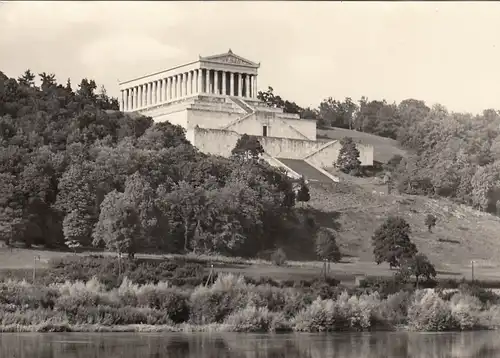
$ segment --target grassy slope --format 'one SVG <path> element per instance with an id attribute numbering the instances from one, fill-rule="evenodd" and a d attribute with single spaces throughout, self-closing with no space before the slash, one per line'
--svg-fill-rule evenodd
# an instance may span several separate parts
<path id="1" fill-rule="evenodd" d="M 370 134 L 341 128 L 326 128 L 322 129 L 317 129 L 317 138 L 321 140 L 328 139 L 339 140 L 345 137 L 351 137 L 356 141 L 366 144 L 373 145 L 374 149 L 374 160 L 385 163 L 393 156 L 397 154 L 405 156 L 406 152 L 401 148 L 397 141 L 387 138 L 385 138 Z"/>
<path id="2" fill-rule="evenodd" d="M 358 258 L 360 266 L 364 262 L 368 271 L 372 260 L 371 235 L 389 214 L 401 215 L 410 223 L 412 230 L 412 238 L 421 252 L 425 253 L 440 270 L 455 272 L 471 277 L 471 260 L 474 260 L 476 277 L 500 278 L 500 272 L 496 273 L 500 263 L 500 218 L 476 211 L 468 207 L 462 206 L 443 199 L 437 200 L 422 197 L 403 195 L 387 195 L 385 186 L 377 179 L 361 179 L 335 173 L 342 178 L 342 183 L 322 185 L 314 184 L 311 190 L 310 206 L 318 210 L 330 213 L 330 217 L 335 217 L 341 227 L 338 236 L 339 243 L 343 252 Z M 431 234 L 424 225 L 424 218 L 430 212 L 438 218 L 438 223 Z"/>

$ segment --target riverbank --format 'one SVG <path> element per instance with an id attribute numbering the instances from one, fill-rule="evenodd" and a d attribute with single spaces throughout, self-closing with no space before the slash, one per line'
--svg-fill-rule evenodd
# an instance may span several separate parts
<path id="1" fill-rule="evenodd" d="M 447 292 L 440 289 L 402 290 L 385 297 L 373 289 L 354 290 L 336 286 L 336 282 L 316 282 L 310 286 L 280 287 L 248 281 L 244 277 L 231 274 L 221 274 L 212 284 L 192 286 L 174 286 L 164 281 L 153 284 L 137 284 L 125 278 L 117 288 L 108 288 L 97 279 L 44 285 L 10 280 L 0 283 L 0 332 L 276 332 L 371 331 L 405 329 L 417 331 L 439 331 L 495 329 L 500 328 L 500 301 L 498 296 L 489 290 L 475 291 L 462 287 L 455 292 Z"/>

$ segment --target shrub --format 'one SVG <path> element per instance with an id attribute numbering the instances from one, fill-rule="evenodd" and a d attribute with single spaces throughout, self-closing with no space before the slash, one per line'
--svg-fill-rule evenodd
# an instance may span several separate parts
<path id="1" fill-rule="evenodd" d="M 346 289 L 342 288 L 338 289 L 337 287 L 339 283 L 339 281 L 332 278 L 322 279 L 313 280 L 308 290 L 313 296 L 318 297 L 325 299 L 330 298 L 335 299 Z"/>
<path id="2" fill-rule="evenodd" d="M 428 232 L 432 232 L 432 227 L 434 227 L 436 225 L 437 219 L 434 215 L 428 213 L 425 219 L 424 223 L 427 227 L 428 228 Z"/>
<path id="3" fill-rule="evenodd" d="M 365 330 L 371 327 L 373 323 L 378 320 L 376 309 L 381 302 L 377 294 L 348 297 L 350 296 L 345 292 L 335 301 L 331 299 L 323 300 L 318 298 L 309 306 L 297 314 L 292 321 L 293 328 L 298 331 L 315 332 L 328 331 L 361 330 Z"/>
<path id="4" fill-rule="evenodd" d="M 493 292 L 492 290 L 483 288 L 476 284 L 470 284 L 464 283 L 459 286 L 459 290 L 464 293 L 474 297 L 478 298 L 481 303 L 485 305 L 488 304 L 496 304 L 500 303 L 500 296 Z"/>
<path id="5" fill-rule="evenodd" d="M 247 289 L 247 301 L 249 305 L 257 307 L 257 308 L 266 307 L 271 311 L 282 311 L 286 304 L 287 300 L 295 294 L 295 290 L 291 289 L 274 287 L 270 285 L 266 285 L 252 286 L 249 285 Z"/>
<path id="6" fill-rule="evenodd" d="M 450 307 L 444 300 L 440 298 L 438 294 L 431 290 L 416 291 L 416 293 L 413 301 L 408 308 L 408 323 L 411 328 L 418 331 L 445 331 L 454 329 L 456 326 Z"/>
<path id="7" fill-rule="evenodd" d="M 65 313 L 47 309 L 38 308 L 38 309 L 27 309 L 20 310 L 18 309 L 12 312 L 4 311 L 2 309 L 2 314 L 0 322 L 2 326 L 15 325 L 22 325 L 26 326 L 31 325 L 35 325 L 47 323 L 67 323 L 67 318 Z"/>
<path id="8" fill-rule="evenodd" d="M 360 281 L 359 287 L 366 289 L 370 292 L 378 292 L 382 298 L 387 298 L 389 295 L 397 293 L 402 290 L 411 291 L 415 288 L 411 285 L 406 284 L 399 275 L 395 275 L 392 277 L 368 277 Z"/>
<path id="9" fill-rule="evenodd" d="M 11 304 L 19 307 L 23 307 L 31 309 L 42 308 L 53 308 L 58 297 L 58 293 L 55 289 L 47 287 L 31 285 L 25 281 L 21 282 L 17 282 L 8 280 L 8 281 L 0 284 L 0 304 Z"/>
<path id="10" fill-rule="evenodd" d="M 248 306 L 231 314 L 225 319 L 224 323 L 232 326 L 233 330 L 237 332 L 269 332 L 282 331 L 287 329 L 286 321 L 284 315 L 281 313 L 271 312 L 265 307 L 258 308 L 252 305 L 248 305 Z"/>
<path id="11" fill-rule="evenodd" d="M 409 292 L 405 291 L 400 291 L 400 292 L 393 294 L 388 295 L 387 299 L 381 302 L 378 312 L 381 318 L 385 321 L 393 325 L 396 325 L 405 323 L 407 318 L 408 312 L 408 308 L 411 302 L 412 296 Z"/>
<path id="12" fill-rule="evenodd" d="M 273 252 L 271 256 L 271 261 L 277 266 L 281 266 L 285 265 L 286 261 L 286 254 L 282 248 L 279 248 Z"/>
<path id="13" fill-rule="evenodd" d="M 283 310 L 283 312 L 286 318 L 289 319 L 293 318 L 298 312 L 300 312 L 310 305 L 311 305 L 314 300 L 317 296 L 314 296 L 308 293 L 305 293 L 297 291 L 295 293 L 290 295 L 285 303 Z"/>
<path id="14" fill-rule="evenodd" d="M 457 293 L 451 298 L 450 303 L 452 315 L 456 323 L 461 330 L 470 330 L 475 328 L 479 326 L 479 320 L 481 307 L 482 305 L 479 299 L 476 297 L 461 293 Z"/>
<path id="15" fill-rule="evenodd" d="M 116 288 L 121 284 L 123 277 L 127 277 L 133 282 L 140 284 L 156 283 L 168 280 L 175 276 L 175 280 L 183 278 L 187 280 L 191 279 L 189 272 L 196 273 L 197 283 L 201 282 L 201 277 L 203 277 L 203 266 L 196 264 L 189 264 L 172 261 L 144 260 L 135 259 L 133 260 L 125 259 L 119 260 L 113 257 L 92 256 L 80 257 L 75 256 L 51 260 L 50 265 L 51 269 L 47 276 L 42 278 L 48 282 L 82 281 L 86 281 L 94 277 L 104 284 L 107 289 Z M 183 284 L 182 280 L 178 281 Z"/>
<path id="16" fill-rule="evenodd" d="M 114 307 L 102 305 L 96 306 L 85 306 L 79 307 L 75 315 L 69 316 L 70 323 L 75 324 L 97 324 L 109 326 L 116 325 L 141 324 L 148 324 L 152 325 L 159 324 L 163 325 L 172 323 L 168 316 L 165 312 L 148 308 L 140 308 L 127 306 L 121 307 Z"/>
<path id="17" fill-rule="evenodd" d="M 182 266 L 178 266 L 173 272 L 173 278 L 200 278 L 204 277 L 204 268 L 201 264 L 191 263 L 187 263 L 186 265 Z"/>
<path id="18" fill-rule="evenodd" d="M 237 309 L 243 307 L 246 301 L 246 295 L 247 287 L 244 281 L 243 277 L 230 274 L 225 275 L 220 275 L 217 279 L 214 284 L 209 287 L 199 286 L 193 291 L 190 297 L 190 319 L 192 323 L 199 324 L 221 323 L 227 316 Z"/>

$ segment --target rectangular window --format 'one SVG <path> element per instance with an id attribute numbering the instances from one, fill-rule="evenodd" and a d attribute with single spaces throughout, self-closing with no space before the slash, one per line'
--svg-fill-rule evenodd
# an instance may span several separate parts
<path id="1" fill-rule="evenodd" d="M 267 137 L 267 131 L 268 127 L 267 126 L 263 126 L 263 135 L 262 133 L 263 137 Z"/>

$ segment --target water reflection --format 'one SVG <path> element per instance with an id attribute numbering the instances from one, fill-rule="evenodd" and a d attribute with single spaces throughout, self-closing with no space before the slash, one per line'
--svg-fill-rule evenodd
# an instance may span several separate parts
<path id="1" fill-rule="evenodd" d="M 238 334 L 49 334 L 0 334 L 0 358 L 158 358 L 202 358 L 316 358 L 331 357 L 358 358 L 362 357 L 371 358 L 487 358 L 500 356 L 500 341 L 496 332 L 475 332 L 430 334 L 382 332 L 381 333 L 337 334 L 296 334 L 274 335 Z"/>

